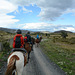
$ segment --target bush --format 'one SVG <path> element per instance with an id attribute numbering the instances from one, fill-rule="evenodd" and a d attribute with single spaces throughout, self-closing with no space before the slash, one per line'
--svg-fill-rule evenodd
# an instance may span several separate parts
<path id="1" fill-rule="evenodd" d="M 68 33 L 63 31 L 62 30 L 61 35 L 64 39 L 65 38 L 69 35 L 66 34 Z"/>
<path id="2" fill-rule="evenodd" d="M 10 49 L 10 44 L 7 42 L 3 42 L 3 46 L 5 50 L 6 48 L 6 50 Z"/>
<path id="3" fill-rule="evenodd" d="M 70 38 L 69 42 L 71 43 L 69 44 L 75 44 L 75 37 L 71 37 L 73 38 Z"/>

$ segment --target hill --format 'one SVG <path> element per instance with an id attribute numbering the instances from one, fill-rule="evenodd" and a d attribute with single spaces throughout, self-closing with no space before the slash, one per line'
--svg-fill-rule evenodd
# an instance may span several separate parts
<path id="1" fill-rule="evenodd" d="M 0 27 L 0 31 L 2 31 L 10 33 L 16 33 L 16 30 L 18 29 L 14 29 L 4 28 Z M 28 30 L 22 30 L 22 33 L 24 33 L 28 32 Z"/>
<path id="2" fill-rule="evenodd" d="M 59 30 L 61 31 L 56 31 L 53 33 L 59 33 L 63 32 L 72 33 L 71 31 Z"/>

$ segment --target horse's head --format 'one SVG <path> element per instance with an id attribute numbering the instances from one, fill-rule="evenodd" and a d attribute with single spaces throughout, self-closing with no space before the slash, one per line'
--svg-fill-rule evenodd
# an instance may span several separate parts
<path id="1" fill-rule="evenodd" d="M 31 48 L 30 43 L 26 42 L 25 41 L 25 46 L 24 47 L 27 51 L 27 52 L 31 51 Z"/>
<path id="2" fill-rule="evenodd" d="M 35 42 L 38 43 L 40 42 L 40 39 L 36 39 Z"/>

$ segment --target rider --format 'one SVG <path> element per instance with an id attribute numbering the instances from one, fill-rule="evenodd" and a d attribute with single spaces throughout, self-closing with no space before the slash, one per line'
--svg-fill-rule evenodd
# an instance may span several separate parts
<path id="1" fill-rule="evenodd" d="M 39 35 L 37 34 L 36 38 L 39 39 Z"/>
<path id="2" fill-rule="evenodd" d="M 24 46 L 24 40 L 21 33 L 22 33 L 20 29 L 17 30 L 17 35 L 15 35 L 13 42 L 13 48 L 23 48 Z"/>
<path id="3" fill-rule="evenodd" d="M 27 42 L 29 42 L 32 46 L 31 45 L 31 50 L 33 50 L 33 46 L 30 34 L 29 30 L 25 36 L 26 37 L 27 35 Z"/>

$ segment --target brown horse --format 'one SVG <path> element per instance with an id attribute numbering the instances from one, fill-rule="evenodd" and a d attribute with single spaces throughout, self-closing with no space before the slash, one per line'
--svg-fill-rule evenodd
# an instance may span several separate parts
<path id="1" fill-rule="evenodd" d="M 6 75 L 22 75 L 23 69 L 23 68 L 26 64 L 27 62 L 25 54 L 19 50 L 18 52 L 18 50 L 16 51 L 11 53 L 8 58 L 7 67 L 5 74 Z"/>
<path id="2" fill-rule="evenodd" d="M 42 39 L 42 37 L 40 37 L 40 38 L 35 40 L 37 46 L 37 48 Z"/>
<path id="3" fill-rule="evenodd" d="M 24 42 L 25 47 L 24 45 L 24 47 L 28 54 L 28 60 L 27 63 L 29 61 L 30 57 L 31 48 L 31 44 L 27 42 Z"/>
<path id="4" fill-rule="evenodd" d="M 40 36 L 40 43 L 42 39 L 42 36 Z"/>
<path id="5" fill-rule="evenodd" d="M 35 42 L 35 38 L 32 37 L 32 43 L 34 46 Z"/>

